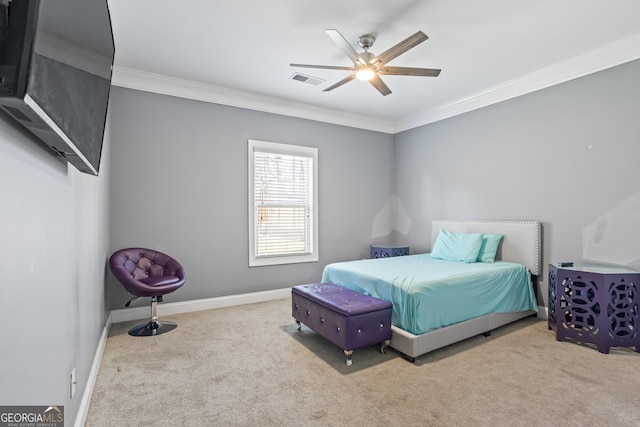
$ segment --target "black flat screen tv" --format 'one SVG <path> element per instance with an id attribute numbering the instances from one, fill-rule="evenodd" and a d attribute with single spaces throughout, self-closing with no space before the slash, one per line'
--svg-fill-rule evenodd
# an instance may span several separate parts
<path id="1" fill-rule="evenodd" d="M 99 170 L 110 90 L 115 48 L 107 0 L 0 0 L 0 107 L 54 151 L 56 155 L 63 158 L 82 172 L 98 176 Z"/>

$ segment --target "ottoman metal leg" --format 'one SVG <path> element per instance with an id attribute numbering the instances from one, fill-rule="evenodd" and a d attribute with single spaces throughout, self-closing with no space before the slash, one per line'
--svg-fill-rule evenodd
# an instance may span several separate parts
<path id="1" fill-rule="evenodd" d="M 297 330 L 300 331 L 301 329 L 301 322 L 298 320 L 296 320 L 296 322 L 298 326 Z"/>
<path id="2" fill-rule="evenodd" d="M 381 342 L 381 346 L 380 350 L 381 354 L 386 354 L 385 349 L 385 348 L 389 346 L 390 342 L 390 340 L 385 340 L 382 344 Z"/>
<path id="3" fill-rule="evenodd" d="M 353 352 L 353 350 L 344 350 L 344 353 L 346 357 L 346 364 L 347 366 L 351 366 L 352 365 L 352 361 L 351 357 Z"/>

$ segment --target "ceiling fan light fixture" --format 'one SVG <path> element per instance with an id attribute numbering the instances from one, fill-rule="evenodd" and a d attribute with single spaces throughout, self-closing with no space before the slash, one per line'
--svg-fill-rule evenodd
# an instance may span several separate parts
<path id="1" fill-rule="evenodd" d="M 389 62 L 428 39 L 428 36 L 420 30 L 378 55 L 369 52 L 375 41 L 375 36 L 368 34 L 358 37 L 358 45 L 365 50 L 359 54 L 337 29 L 326 29 L 326 33 L 351 60 L 353 65 L 349 66 L 312 65 L 302 64 L 289 64 L 294 67 L 301 67 L 334 70 L 351 71 L 349 75 L 338 82 L 324 89 L 323 92 L 329 92 L 355 79 L 367 81 L 383 96 L 389 95 L 391 91 L 380 77 L 381 75 L 410 76 L 424 76 L 437 77 L 440 73 L 441 69 L 434 69 L 387 66 Z"/>
<path id="2" fill-rule="evenodd" d="M 356 72 L 356 77 L 361 80 L 364 80 L 368 81 L 372 79 L 376 74 L 373 68 L 369 67 L 360 67 Z"/>

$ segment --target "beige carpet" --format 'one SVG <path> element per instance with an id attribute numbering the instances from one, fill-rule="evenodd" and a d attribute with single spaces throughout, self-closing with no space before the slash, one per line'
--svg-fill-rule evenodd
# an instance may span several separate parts
<path id="1" fill-rule="evenodd" d="M 640 426 L 640 354 L 625 348 L 614 348 L 608 356 L 589 346 L 557 341 L 544 321 L 528 318 L 494 331 L 489 338 L 480 336 L 419 357 L 415 363 L 408 362 L 391 349 L 384 356 L 374 347 L 354 351 L 352 366 L 346 367 L 342 351 L 305 327 L 299 332 L 290 314 L 290 299 L 284 299 L 257 304 L 165 317 L 180 324 L 176 330 L 156 337 L 136 338 L 128 336 L 126 330 L 137 322 L 112 325 L 85 426 L 497 426 Z"/>

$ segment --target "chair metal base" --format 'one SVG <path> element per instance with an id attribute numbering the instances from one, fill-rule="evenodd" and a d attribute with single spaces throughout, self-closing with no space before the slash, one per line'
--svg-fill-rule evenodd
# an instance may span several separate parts
<path id="1" fill-rule="evenodd" d="M 148 323 L 131 328 L 128 332 L 129 335 L 138 337 L 143 336 L 153 336 L 169 332 L 176 328 L 178 324 L 171 322 L 167 322 L 149 321 Z"/>

